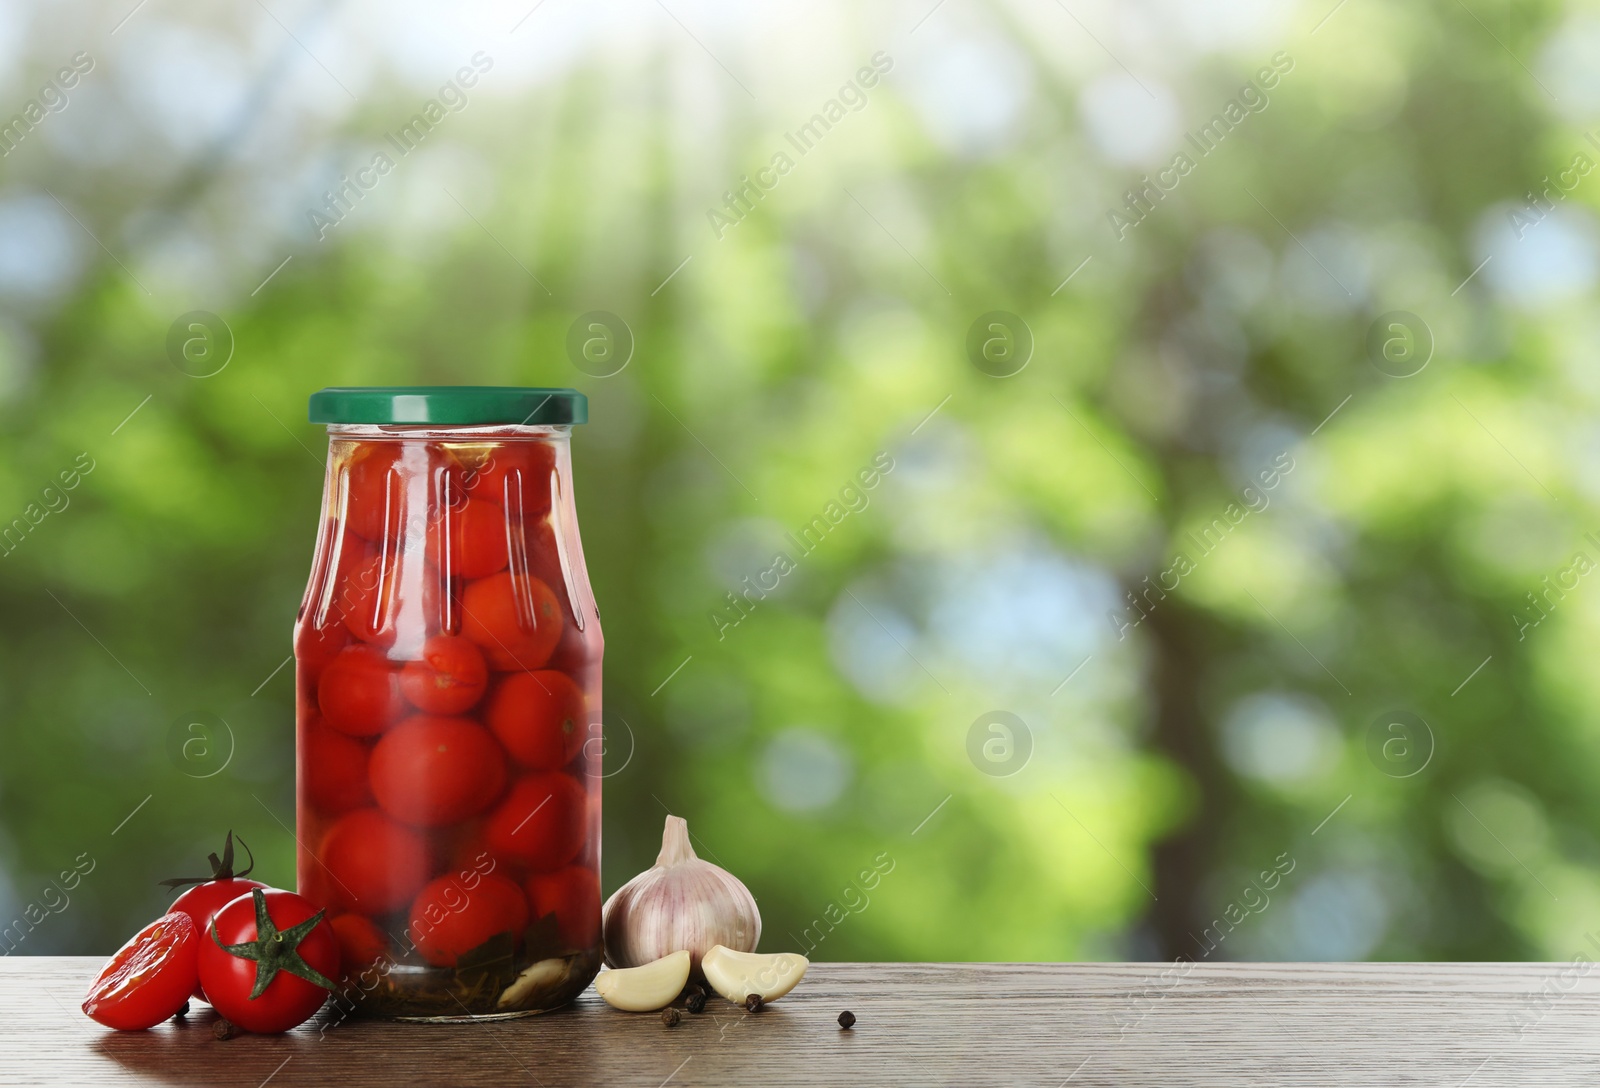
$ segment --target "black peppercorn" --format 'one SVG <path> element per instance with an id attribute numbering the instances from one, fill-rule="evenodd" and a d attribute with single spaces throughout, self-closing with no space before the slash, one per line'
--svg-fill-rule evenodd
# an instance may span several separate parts
<path id="1" fill-rule="evenodd" d="M 764 1004 L 762 997 L 759 993 L 750 993 L 746 998 L 744 1004 L 749 1013 L 758 1013 L 762 1011 Z"/>
<path id="2" fill-rule="evenodd" d="M 852 1028 L 856 1022 L 856 1018 L 854 1014 L 848 1010 L 840 1013 L 837 1019 L 842 1030 L 848 1030 Z"/>
<path id="3" fill-rule="evenodd" d="M 699 1014 L 704 1010 L 707 999 L 704 992 L 695 992 L 690 994 L 686 1001 L 686 1007 L 691 1014 Z"/>
<path id="4" fill-rule="evenodd" d="M 670 1007 L 663 1010 L 661 1018 L 664 1025 L 668 1028 L 675 1027 L 680 1022 L 681 1016 L 677 1009 Z"/>
<path id="5" fill-rule="evenodd" d="M 238 1034 L 238 1029 L 234 1024 L 225 1019 L 219 1019 L 214 1023 L 212 1031 L 215 1038 L 219 1040 L 230 1040 Z"/>
<path id="6" fill-rule="evenodd" d="M 190 1003 L 187 999 L 174 1015 L 178 1018 L 185 1018 L 189 1013 L 191 1008 Z"/>

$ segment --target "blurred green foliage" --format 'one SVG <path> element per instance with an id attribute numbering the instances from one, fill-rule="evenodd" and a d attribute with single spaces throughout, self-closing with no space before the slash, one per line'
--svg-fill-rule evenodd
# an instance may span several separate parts
<path id="1" fill-rule="evenodd" d="M 191 871 L 230 827 L 254 847 L 265 880 L 293 881 L 292 677 L 282 665 L 310 560 L 325 449 L 304 402 L 321 385 L 437 383 L 576 385 L 592 398 L 573 445 L 582 536 L 606 632 L 605 891 L 651 863 L 666 812 L 686 816 L 702 852 L 747 880 L 767 920 L 763 945 L 828 959 L 1311 958 L 1570 957 L 1600 908 L 1597 683 L 1587 658 L 1600 633 L 1600 578 L 1530 601 L 1580 553 L 1600 564 L 1596 431 L 1594 179 L 1518 239 L 1507 215 L 1587 145 L 1545 89 L 1569 18 L 1553 3 L 1483 20 L 1455 4 L 1351 4 L 1284 15 L 1274 36 L 1133 65 L 1177 126 L 1139 165 L 1119 153 L 1094 102 L 1136 91 L 1072 21 L 1005 4 L 949 5 L 911 39 L 908 19 L 856 27 L 846 61 L 822 56 L 798 90 L 750 101 L 677 37 L 638 64 L 583 62 L 547 84 L 488 92 L 317 242 L 303 224 L 325 177 L 256 212 L 290 224 L 208 290 L 177 291 L 158 272 L 170 238 L 219 230 L 243 169 L 198 158 L 193 172 L 81 170 L 37 142 L 0 162 L 0 198 L 53 193 L 133 269 L 97 250 L 69 289 L 46 302 L 7 302 L 0 519 L 20 516 L 83 453 L 94 468 L 1 559 L 0 923 L 17 916 L 82 852 L 96 867 L 19 950 L 105 953 L 166 902 L 157 878 Z M 897 65 L 870 98 L 719 240 L 704 215 L 882 41 Z M 1121 240 L 1106 219 L 1279 49 L 1294 68 L 1245 121 Z M 937 66 L 977 40 L 1023 97 L 976 138 L 937 110 L 929 81 L 995 73 Z M 422 94 L 380 78 L 325 142 L 332 175 L 365 161 Z M 595 308 L 622 316 L 637 339 L 626 370 L 594 379 L 566 358 L 568 326 Z M 1001 379 L 974 367 L 964 347 L 972 320 L 992 309 L 1021 315 L 1036 341 L 1026 369 Z M 168 327 L 192 308 L 220 313 L 237 344 L 225 370 L 195 379 L 168 360 Z M 1422 371 L 1398 378 L 1372 364 L 1368 329 L 1389 310 L 1418 316 L 1435 344 Z M 999 709 L 1024 721 L 1032 758 L 1008 778 L 968 754 L 973 721 Z M 197 714 L 223 717 L 237 747 L 222 774 L 192 778 L 168 743 Z M 894 466 L 808 555 L 786 544 L 881 454 Z M 781 550 L 796 567 L 734 627 L 713 619 Z M 1294 868 L 1208 952 L 1219 918 L 1285 854 Z M 1432 736 L 1382 749 L 1396 711 L 1421 716 Z M 1233 504 L 1251 509 L 1213 548 L 1192 545 Z M 723 108 L 685 105 L 692 80 L 712 81 Z M 1193 569 L 1131 610 L 1181 553 Z M 1394 777 L 1407 744 L 1432 753 L 1414 777 Z M 226 147 L 249 146 L 259 119 L 244 110 Z M 1276 457 L 1293 466 L 1252 500 Z"/>

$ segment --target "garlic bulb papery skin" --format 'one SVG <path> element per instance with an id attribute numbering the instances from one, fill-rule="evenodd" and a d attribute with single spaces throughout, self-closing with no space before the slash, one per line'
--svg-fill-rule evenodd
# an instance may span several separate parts
<path id="1" fill-rule="evenodd" d="M 654 866 L 630 880 L 607 900 L 602 913 L 606 964 L 614 968 L 630 968 L 644 965 L 683 949 L 690 953 L 693 977 L 701 977 L 702 955 L 718 944 L 737 951 L 750 952 L 756 950 L 761 930 L 760 914 L 753 896 L 737 878 L 718 866 L 698 858 L 691 845 L 685 819 L 667 815 L 662 847 Z"/>

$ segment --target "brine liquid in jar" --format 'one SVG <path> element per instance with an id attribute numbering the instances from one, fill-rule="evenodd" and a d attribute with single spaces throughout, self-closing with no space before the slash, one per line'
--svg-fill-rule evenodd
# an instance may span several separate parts
<path id="1" fill-rule="evenodd" d="M 308 589 L 295 627 L 299 891 L 327 910 L 343 954 L 342 1003 L 356 1015 L 435 1020 L 527 1015 L 565 1005 L 589 984 L 600 964 L 600 744 L 602 635 L 582 556 L 571 483 L 569 428 L 586 417 L 585 399 L 575 391 L 486 387 L 327 389 L 313 397 L 311 419 L 329 424 L 329 453 L 321 523 Z"/>

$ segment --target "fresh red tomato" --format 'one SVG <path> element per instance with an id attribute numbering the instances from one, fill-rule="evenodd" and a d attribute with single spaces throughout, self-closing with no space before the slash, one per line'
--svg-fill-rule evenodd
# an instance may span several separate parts
<path id="1" fill-rule="evenodd" d="M 469 579 L 483 577 L 505 568 L 509 560 L 507 515 L 501 507 L 487 500 L 469 498 L 458 506 L 446 509 L 440 519 L 429 528 L 428 559 L 450 575 Z"/>
<path id="2" fill-rule="evenodd" d="M 578 754 L 587 738 L 586 706 L 583 691 L 569 676 L 553 670 L 509 674 L 497 687 L 486 708 L 485 718 L 492 731 L 512 757 L 524 766 L 535 770 L 554 770 L 564 766 Z"/>
<path id="3" fill-rule="evenodd" d="M 460 636 L 441 634 L 429 638 L 424 645 L 421 660 L 407 663 L 401 671 L 400 686 L 403 695 L 418 709 L 434 714 L 461 714 L 475 706 L 487 686 L 488 670 L 481 651 L 472 641 Z"/>
<path id="4" fill-rule="evenodd" d="M 354 978 L 389 954 L 389 941 L 381 929 L 367 917 L 359 914 L 342 914 L 329 921 L 339 945 L 343 979 Z"/>
<path id="5" fill-rule="evenodd" d="M 563 622 L 560 604 L 554 592 L 540 579 L 503 572 L 468 583 L 462 595 L 462 633 L 481 647 L 494 668 L 504 671 L 538 669 L 545 664 L 561 637 Z"/>
<path id="6" fill-rule="evenodd" d="M 429 874 L 429 857 L 426 842 L 415 830 L 395 822 L 376 809 L 362 809 L 347 814 L 330 828 L 316 857 L 329 876 L 328 887 L 335 901 L 342 907 L 370 915 L 382 915 L 407 906 Z"/>
<path id="7" fill-rule="evenodd" d="M 217 913 L 210 931 L 200 945 L 199 966 L 201 982 L 219 1014 L 248 1032 L 269 1033 L 284 1032 L 304 1022 L 323 1005 L 341 972 L 339 945 L 334 931 L 318 908 L 302 896 L 287 891 L 258 889 L 227 904 Z"/>
<path id="8" fill-rule="evenodd" d="M 402 822 L 421 827 L 435 827 L 459 822 L 487 808 L 503 792 L 506 776 L 504 755 L 490 733 L 466 718 L 417 715 L 396 726 L 384 735 L 372 753 L 370 770 L 373 792 L 382 810 Z"/>
<path id="9" fill-rule="evenodd" d="M 506 443 L 494 449 L 485 463 L 472 475 L 468 489 L 470 496 L 499 504 L 515 517 L 519 510 L 523 519 L 530 520 L 542 519 L 552 507 L 552 480 L 555 468 L 555 451 L 553 446 L 542 442 L 518 441 Z"/>
<path id="10" fill-rule="evenodd" d="M 528 920 L 528 906 L 522 890 L 512 881 L 496 874 L 480 876 L 473 874 L 463 880 L 453 876 L 440 877 L 423 888 L 412 907 L 408 932 L 420 953 L 429 963 L 439 966 L 454 967 L 461 956 L 477 948 L 498 934 L 511 933 L 514 941 L 520 940 Z"/>
<path id="11" fill-rule="evenodd" d="M 570 865 L 552 873 L 536 874 L 525 883 L 531 915 L 535 920 L 554 913 L 561 938 L 572 949 L 586 949 L 598 944 L 601 924 L 601 900 L 599 876 L 594 870 L 582 865 Z"/>
<path id="12" fill-rule="evenodd" d="M 369 541 L 382 541 L 387 532 L 397 536 L 405 495 L 405 482 L 397 467 L 402 448 L 399 442 L 363 442 L 356 445 L 348 466 L 347 518 L 350 530 Z"/>
<path id="13" fill-rule="evenodd" d="M 357 736 L 368 736 L 380 733 L 403 714 L 405 705 L 401 697 L 399 672 L 380 650 L 358 644 L 346 648 L 323 670 L 318 686 L 318 704 L 326 723 L 342 732 Z"/>
<path id="14" fill-rule="evenodd" d="M 255 865 L 247 845 L 239 841 L 249 855 L 249 864 L 235 872 L 234 836 L 229 830 L 221 857 L 213 853 L 208 856 L 212 873 L 211 877 L 177 878 L 161 881 L 162 885 L 169 888 L 185 888 L 169 909 L 169 913 L 183 913 L 191 919 L 203 940 L 216 912 L 232 900 L 248 893 L 254 888 L 267 888 L 265 884 L 246 878 Z M 197 983 L 192 996 L 202 1000 L 206 999 L 203 989 Z"/>
<path id="15" fill-rule="evenodd" d="M 485 842 L 492 853 L 521 862 L 536 871 L 555 870 L 573 860 L 583 847 L 587 807 L 585 789 L 570 776 L 557 772 L 533 773 L 516 782 L 503 802 L 491 812 L 485 824 Z"/>
<path id="16" fill-rule="evenodd" d="M 82 1006 L 84 1012 L 99 1024 L 119 1030 L 145 1030 L 175 1015 L 198 985 L 199 934 L 187 913 L 171 912 L 142 929 L 109 960 L 90 988 Z"/>
<path id="17" fill-rule="evenodd" d="M 373 799 L 368 776 L 369 748 L 359 740 L 329 727 L 319 716 L 312 714 L 307 723 L 298 752 L 298 774 L 307 798 L 319 814 L 332 816 L 372 804 Z"/>
<path id="18" fill-rule="evenodd" d="M 270 886 L 261 882 L 240 878 L 230 878 L 210 881 L 196 886 L 181 894 L 172 905 L 169 911 L 187 914 L 201 932 L 205 932 L 216 912 L 228 903 L 256 888 L 266 889 Z"/>

